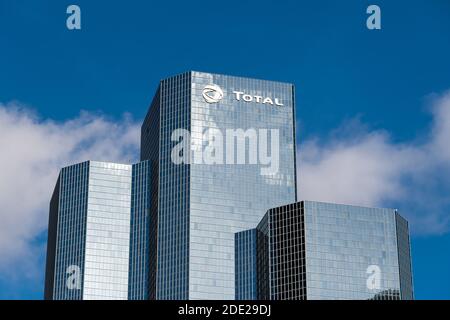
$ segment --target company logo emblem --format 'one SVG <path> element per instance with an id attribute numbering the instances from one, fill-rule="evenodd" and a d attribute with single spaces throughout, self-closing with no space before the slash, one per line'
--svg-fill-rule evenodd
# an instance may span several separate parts
<path id="1" fill-rule="evenodd" d="M 214 84 L 210 85 L 206 85 L 204 88 L 202 93 L 203 97 L 207 103 L 216 103 L 220 101 L 224 96 L 222 89 L 218 86 Z"/>

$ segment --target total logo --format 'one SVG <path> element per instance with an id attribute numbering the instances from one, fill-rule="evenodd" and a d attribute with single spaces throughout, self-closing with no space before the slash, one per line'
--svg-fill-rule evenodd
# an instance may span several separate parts
<path id="1" fill-rule="evenodd" d="M 279 106 L 284 106 L 278 98 L 271 99 L 273 98 L 247 94 L 242 91 L 233 91 L 234 98 L 238 101 L 250 102 L 254 102 L 263 104 L 267 104 Z M 223 99 L 224 93 L 222 89 L 218 85 L 212 84 L 205 86 L 202 92 L 203 97 L 207 103 L 216 103 Z"/>
<path id="2" fill-rule="evenodd" d="M 220 101 L 224 96 L 223 90 L 217 85 L 213 84 L 211 85 L 206 85 L 202 93 L 203 97 L 207 103 L 216 103 Z"/>

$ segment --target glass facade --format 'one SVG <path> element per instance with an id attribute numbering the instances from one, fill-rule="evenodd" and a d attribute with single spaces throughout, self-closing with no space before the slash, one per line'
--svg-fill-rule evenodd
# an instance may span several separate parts
<path id="1" fill-rule="evenodd" d="M 130 238 L 131 170 L 131 165 L 97 162 L 90 161 L 89 187 L 86 235 L 86 246 L 83 295 L 83 299 L 128 299 L 128 292 L 129 250 Z"/>
<path id="2" fill-rule="evenodd" d="M 129 252 L 130 242 L 131 165 L 90 161 L 67 167 L 62 169 L 52 199 L 50 211 L 49 236 L 49 242 L 56 250 L 48 250 L 45 295 L 46 299 L 81 299 L 85 300 L 98 299 L 128 299 Z"/>
<path id="3" fill-rule="evenodd" d="M 294 90 L 291 84 L 196 72 L 189 72 L 162 81 L 142 128 L 142 145 L 141 160 L 149 160 L 159 149 L 158 176 L 159 191 L 157 209 L 157 270 L 155 299 L 233 299 L 235 295 L 234 233 L 255 226 L 269 208 L 296 201 L 294 102 Z M 191 133 L 190 146 L 192 154 L 204 150 L 208 143 L 204 136 L 206 130 L 213 128 L 225 134 L 227 129 L 279 130 L 279 169 L 271 175 L 260 174 L 267 165 L 257 164 L 203 163 L 196 158 L 188 164 L 174 164 L 171 158 L 172 150 L 178 142 L 171 139 L 174 129 L 185 129 Z M 249 96 L 278 98 L 284 106 L 235 99 L 234 91 L 245 92 Z M 220 86 L 222 93 L 221 100 L 214 103 L 207 102 L 204 95 L 205 88 L 212 85 Z M 249 157 L 250 142 L 244 141 L 242 146 Z M 155 124 L 160 132 L 151 134 Z M 152 141 L 159 137 L 159 145 Z"/>
<path id="4" fill-rule="evenodd" d="M 171 141 L 172 132 L 177 129 L 190 129 L 190 74 L 186 73 L 162 81 L 160 85 L 160 113 L 159 124 L 160 128 L 159 173 L 159 185 L 157 250 L 156 299 L 188 299 L 189 269 L 189 204 L 190 191 L 189 187 L 190 173 L 189 165 L 177 165 L 172 162 L 171 157 L 172 148 L 175 143 Z M 154 139 L 151 135 L 148 139 Z"/>
<path id="5" fill-rule="evenodd" d="M 414 298 L 413 293 L 412 268 L 411 256 L 410 251 L 410 244 L 409 229 L 408 222 L 403 217 L 396 213 L 396 229 L 397 235 L 398 255 L 398 259 L 400 278 L 400 294 L 403 299 L 411 300 Z"/>
<path id="6" fill-rule="evenodd" d="M 305 261 L 304 215 L 299 214 L 301 203 L 295 203 L 286 206 L 270 209 L 267 215 L 269 232 L 265 234 L 268 243 L 269 257 L 268 261 L 270 267 L 269 284 L 270 300 L 297 300 L 306 298 L 306 283 L 305 278 L 306 274 Z"/>
<path id="7" fill-rule="evenodd" d="M 306 299 L 313 300 L 334 299 L 371 299 L 404 300 L 413 299 L 408 222 L 400 216 L 396 210 L 390 209 L 369 208 L 335 204 L 305 201 L 268 210 L 266 216 L 268 231 L 257 235 L 257 242 L 267 238 L 268 245 L 258 248 L 257 255 L 269 254 L 269 260 L 259 260 L 262 265 L 257 268 L 257 279 L 269 277 L 269 299 Z M 257 282 L 257 291 L 264 294 L 267 290 Z M 242 276 L 236 274 L 236 282 L 242 281 Z M 235 247 L 239 248 L 241 244 L 237 242 Z M 241 296 L 238 291 L 235 296 Z M 237 289 L 242 288 L 237 284 Z"/>
<path id="8" fill-rule="evenodd" d="M 148 247 L 148 270 L 143 270 L 135 269 L 134 272 L 142 274 L 148 273 L 148 291 L 146 294 L 132 295 L 133 299 L 145 299 L 147 294 L 149 299 L 156 299 L 157 267 L 157 231 L 158 225 L 159 181 L 160 143 L 160 134 L 161 98 L 160 100 L 161 87 L 159 87 L 154 97 L 141 129 L 141 153 L 140 157 L 142 162 L 146 162 L 146 167 L 151 178 L 148 182 L 148 189 L 150 193 L 149 198 L 150 204 L 148 230 L 148 244 L 144 245 Z"/>
<path id="9" fill-rule="evenodd" d="M 51 300 L 53 296 L 55 280 L 55 266 L 57 233 L 57 229 L 59 210 L 60 186 L 60 178 L 59 176 L 53 192 L 50 203 L 49 215 L 47 248 L 46 265 L 45 275 L 44 298 L 46 300 Z"/>
<path id="10" fill-rule="evenodd" d="M 151 161 L 144 161 L 137 164 L 133 165 L 132 172 L 131 205 L 130 238 L 129 284 L 128 297 L 129 300 L 145 300 L 149 299 L 150 267 L 150 233 L 151 217 L 150 213 L 151 207 L 151 194 L 152 190 L 151 177 Z"/>
<path id="11" fill-rule="evenodd" d="M 89 177 L 89 161 L 71 166 L 62 169 L 51 201 L 50 214 L 49 239 L 54 236 L 54 241 L 48 241 L 53 243 L 52 250 L 47 251 L 47 261 L 46 286 L 45 290 L 47 299 L 62 300 L 79 300 L 83 298 L 83 287 L 79 285 L 77 278 L 82 280 L 85 266 L 86 232 L 86 225 L 88 201 Z M 68 283 L 69 276 L 74 276 L 74 282 Z"/>
<path id="12" fill-rule="evenodd" d="M 257 288 L 257 253 L 256 228 L 235 233 L 235 240 L 236 245 L 235 250 L 235 276 L 236 300 L 254 300 L 258 299 Z"/>
<path id="13" fill-rule="evenodd" d="M 409 243 L 401 243 L 397 241 L 407 238 L 409 233 L 406 223 L 403 227 L 403 234 L 398 237 L 397 232 L 397 211 L 390 209 L 369 208 L 304 201 L 307 284 L 307 291 L 308 299 L 373 299 L 382 294 L 385 299 L 407 299 L 412 297 L 412 281 L 410 275 L 400 274 L 404 269 L 399 267 L 399 248 L 403 249 L 410 270 L 411 266 Z M 400 295 L 400 276 L 408 278 L 410 292 Z M 380 281 L 378 285 L 375 277 L 371 285 L 367 283 L 370 275 L 377 277 L 377 273 Z"/>

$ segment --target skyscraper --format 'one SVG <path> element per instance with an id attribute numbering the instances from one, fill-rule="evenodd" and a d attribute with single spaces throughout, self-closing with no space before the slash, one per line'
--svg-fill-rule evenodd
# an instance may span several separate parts
<path id="1" fill-rule="evenodd" d="M 152 181 L 158 185 L 158 201 L 153 202 L 152 212 L 155 216 L 154 237 L 149 240 L 150 252 L 157 252 L 156 265 L 151 267 L 150 273 L 156 274 L 154 281 L 150 281 L 150 297 L 158 299 L 233 299 L 235 294 L 234 261 L 234 233 L 254 227 L 269 208 L 296 201 L 294 88 L 292 84 L 196 72 L 188 72 L 161 81 L 141 130 L 141 161 L 149 160 L 157 174 Z M 187 132 L 191 135 L 187 139 L 183 132 Z"/>
<path id="2" fill-rule="evenodd" d="M 128 299 L 128 289 L 130 234 L 130 204 L 132 173 L 132 165 L 88 161 L 82 163 L 63 168 L 60 173 L 51 201 L 48 234 L 48 240 L 45 285 L 45 298 L 57 300 L 79 299 Z"/>
<path id="3" fill-rule="evenodd" d="M 320 300 L 325 299 L 377 299 L 404 300 L 413 299 L 413 292 L 408 222 L 395 210 L 363 207 L 306 201 L 286 205 L 270 209 L 255 229 L 236 233 L 236 299 L 269 299 L 273 300 L 294 299 Z"/>

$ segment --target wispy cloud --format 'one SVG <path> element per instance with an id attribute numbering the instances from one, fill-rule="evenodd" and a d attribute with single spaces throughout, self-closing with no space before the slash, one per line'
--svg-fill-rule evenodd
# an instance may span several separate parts
<path id="1" fill-rule="evenodd" d="M 394 142 L 388 132 L 381 130 L 371 131 L 358 120 L 348 122 L 336 130 L 324 141 L 314 138 L 301 143 L 298 151 L 299 157 L 299 191 L 300 199 L 305 199 L 381 207 L 396 206 L 410 221 L 413 232 L 423 234 L 438 234 L 450 231 L 450 91 L 442 95 L 430 98 L 430 107 L 433 117 L 432 126 L 426 136 L 414 141 L 399 143 Z"/>
<path id="2" fill-rule="evenodd" d="M 61 122 L 41 119 L 28 109 L 16 103 L 9 104 L 0 104 L 0 255 L 0 277 L 13 277 L 12 273 L 17 272 L 18 266 L 25 275 L 33 276 L 33 264 L 37 264 L 43 251 L 42 241 L 36 241 L 36 237 L 43 235 L 47 227 L 49 200 L 60 168 L 75 163 L 90 159 L 123 162 L 135 161 L 138 153 L 138 148 L 140 124 L 134 121 L 128 114 L 118 121 L 108 120 L 105 116 L 82 112 L 77 118 Z"/>

